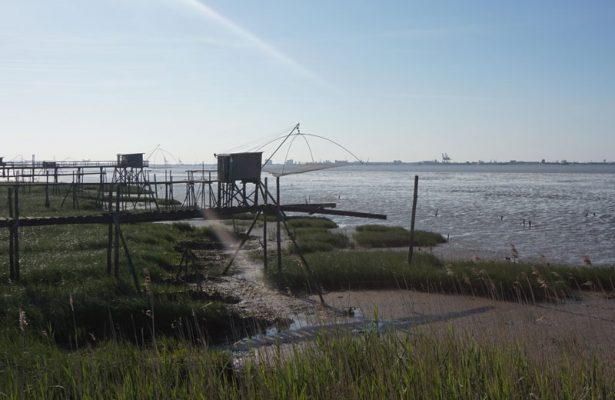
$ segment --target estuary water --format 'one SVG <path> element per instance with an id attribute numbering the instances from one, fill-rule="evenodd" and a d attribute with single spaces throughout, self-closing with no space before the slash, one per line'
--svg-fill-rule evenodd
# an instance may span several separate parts
<path id="1" fill-rule="evenodd" d="M 336 202 L 337 209 L 387 214 L 387 221 L 332 216 L 342 228 L 350 229 L 354 226 L 369 223 L 379 223 L 409 227 L 414 175 L 419 175 L 419 183 L 416 228 L 440 232 L 451 241 L 447 244 L 451 249 L 480 254 L 487 252 L 503 257 L 511 254 L 511 245 L 515 246 L 521 259 L 581 265 L 583 257 L 588 257 L 594 265 L 615 265 L 615 165 L 426 165 L 404 164 L 400 165 L 355 165 L 281 177 L 281 203 L 303 203 Z M 274 188 L 274 179 L 269 177 L 270 188 Z"/>

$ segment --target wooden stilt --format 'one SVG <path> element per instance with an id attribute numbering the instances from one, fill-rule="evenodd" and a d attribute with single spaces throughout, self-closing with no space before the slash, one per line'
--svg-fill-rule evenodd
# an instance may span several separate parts
<path id="1" fill-rule="evenodd" d="M 302 253 L 296 241 L 294 236 L 290 230 L 287 224 L 286 219 L 284 214 L 282 221 L 285 227 L 286 231 L 294 246 L 299 257 L 307 272 L 308 278 L 308 283 L 311 279 L 316 288 L 321 304 L 326 304 L 324 300 L 320 286 L 316 281 L 313 273 Z"/>
<path id="2" fill-rule="evenodd" d="M 168 193 L 167 174 L 167 170 L 165 170 L 164 173 L 165 173 L 164 180 L 164 188 L 165 192 L 164 197 L 164 208 L 167 209 L 168 205 Z"/>
<path id="3" fill-rule="evenodd" d="M 129 270 L 133 279 L 133 282 L 135 286 L 136 291 L 140 293 L 140 287 L 135 268 L 131 258 L 129 250 L 126 241 L 120 228 L 119 217 L 117 213 L 114 218 L 117 231 L 121 240 L 124 249 L 125 255 L 127 259 Z"/>
<path id="4" fill-rule="evenodd" d="M 267 269 L 268 265 L 268 247 L 267 224 L 267 213 L 264 212 L 263 215 L 264 222 L 263 229 L 263 241 L 264 257 L 263 262 L 264 260 L 264 268 Z M 264 193 L 263 197 L 265 206 L 267 206 L 268 202 L 267 194 L 268 188 L 268 179 L 269 178 L 265 177 L 264 184 Z"/>
<path id="5" fill-rule="evenodd" d="M 50 208 L 49 191 L 49 173 L 47 170 L 46 175 L 45 194 L 45 208 Z"/>
<path id="6" fill-rule="evenodd" d="M 116 190 L 116 208 L 114 214 L 113 220 L 115 229 L 114 234 L 114 275 L 119 278 L 119 263 L 120 231 L 119 218 L 116 217 L 119 212 L 120 208 L 121 185 L 118 183 Z"/>
<path id="7" fill-rule="evenodd" d="M 110 221 L 108 224 L 108 231 L 107 254 L 107 274 L 111 276 L 112 270 L 112 260 L 113 238 L 113 224 L 110 219 Z M 109 190 L 108 209 L 109 215 L 111 218 L 113 211 L 113 192 L 112 185 L 109 185 Z"/>
<path id="8" fill-rule="evenodd" d="M 19 233 L 19 191 L 18 189 L 14 191 L 14 231 L 13 235 L 14 245 L 13 249 L 14 253 L 14 280 L 18 281 L 20 277 L 20 256 Z"/>
<path id="9" fill-rule="evenodd" d="M 11 223 L 9 226 L 9 273 L 10 279 L 14 281 L 15 279 L 15 268 L 14 245 L 14 231 L 13 227 L 12 220 L 14 216 L 13 205 L 13 189 L 9 187 L 8 192 L 8 198 L 9 216 L 11 219 Z"/>
<path id="10" fill-rule="evenodd" d="M 282 212 L 280 206 L 280 178 L 276 176 L 276 204 L 277 208 L 276 233 L 277 257 L 277 263 L 278 271 L 281 272 L 282 262 L 282 257 L 281 234 L 281 223 L 280 219 L 282 218 Z"/>
<path id="11" fill-rule="evenodd" d="M 418 192 L 418 183 L 419 179 L 418 175 L 415 175 L 414 180 L 414 188 L 411 220 L 410 235 L 410 239 L 408 259 L 408 264 L 410 265 L 412 261 L 414 248 L 414 241 L 415 221 L 416 211 Z"/>
<path id="12" fill-rule="evenodd" d="M 173 190 L 174 192 L 173 185 L 173 180 L 172 171 L 169 171 L 170 184 L 169 191 L 169 199 L 171 203 L 171 208 L 174 209 L 175 207 L 175 205 L 173 201 L 174 199 L 174 195 Z"/>
<path id="13" fill-rule="evenodd" d="M 246 232 L 240 243 L 238 247 L 229 261 L 222 273 L 222 275 L 225 275 L 232 265 L 236 257 L 243 246 L 248 239 L 251 232 L 256 224 L 258 218 L 262 211 L 258 211 L 255 216 L 250 226 Z"/>

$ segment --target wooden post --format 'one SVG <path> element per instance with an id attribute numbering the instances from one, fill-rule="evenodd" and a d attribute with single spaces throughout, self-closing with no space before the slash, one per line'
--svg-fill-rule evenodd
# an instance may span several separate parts
<path id="1" fill-rule="evenodd" d="M 9 269 L 11 281 L 15 279 L 14 248 L 14 231 L 13 226 L 11 220 L 11 225 L 9 225 Z M 8 199 L 9 215 L 12 221 L 14 216 L 13 207 L 13 189 L 8 187 Z"/>
<path id="2" fill-rule="evenodd" d="M 294 234 L 290 230 L 286 221 L 284 218 L 283 222 L 289 238 L 290 238 L 296 250 L 299 257 L 307 272 L 308 278 L 308 285 L 311 279 L 316 287 L 317 293 L 322 305 L 326 304 L 323 296 L 321 288 L 318 282 L 317 282 L 313 273 L 302 253 L 300 248 L 295 239 Z M 283 214 L 284 217 L 286 216 Z"/>
<path id="3" fill-rule="evenodd" d="M 173 184 L 173 179 L 172 172 L 170 169 L 169 173 L 170 183 L 169 191 L 169 195 L 171 203 L 171 208 L 174 209 L 175 207 L 173 201 L 174 201 Z"/>
<path id="4" fill-rule="evenodd" d="M 45 206 L 46 208 L 50 208 L 49 191 L 49 173 L 50 172 L 46 171 L 46 176 L 45 195 Z"/>
<path id="5" fill-rule="evenodd" d="M 140 289 L 139 282 L 137 277 L 135 268 L 130 255 L 127 243 L 120 228 L 119 217 L 117 213 L 114 218 L 116 227 L 117 227 L 118 235 L 121 239 L 127 261 L 131 275 L 132 276 L 136 291 L 139 293 Z"/>
<path id="6" fill-rule="evenodd" d="M 158 192 L 157 177 L 155 173 L 154 174 L 154 186 L 155 198 L 158 199 Z"/>
<path id="7" fill-rule="evenodd" d="M 277 264 L 278 270 L 280 273 L 282 264 L 281 233 L 281 218 L 282 216 L 280 204 L 280 180 L 279 175 L 276 179 L 276 192 L 277 214 L 277 220 L 276 225 L 277 227 L 276 232 L 277 254 Z"/>
<path id="8" fill-rule="evenodd" d="M 111 276 L 112 268 L 112 259 L 113 237 L 113 225 L 112 221 L 113 205 L 113 185 L 109 185 L 109 189 L 108 210 L 110 219 L 108 225 L 108 231 L 107 254 L 107 274 Z"/>
<path id="9" fill-rule="evenodd" d="M 126 174 L 125 172 L 126 179 L 126 183 L 124 193 L 126 200 L 122 202 L 123 209 L 127 211 L 128 205 L 128 203 L 131 202 L 131 187 L 133 183 L 132 176 L 132 167 L 130 173 L 128 172 L 128 168 L 126 168 Z"/>
<path id="10" fill-rule="evenodd" d="M 208 188 L 209 202 L 208 207 L 213 207 L 215 203 L 212 199 L 215 199 L 213 192 L 213 189 L 211 185 L 211 171 L 208 171 L 208 182 L 207 184 Z"/>
<path id="11" fill-rule="evenodd" d="M 221 274 L 225 275 L 228 271 L 232 265 L 239 252 L 242 248 L 245 243 L 249 238 L 249 236 L 251 232 L 256 224 L 261 211 L 258 211 L 255 216 L 250 226 L 246 232 L 239 245 L 227 264 L 227 265 Z"/>
<path id="12" fill-rule="evenodd" d="M 263 228 L 263 238 L 264 260 L 263 258 L 264 264 L 264 268 L 267 269 L 268 265 L 268 248 L 267 225 L 267 214 L 266 210 L 263 214 L 264 223 Z M 268 179 L 269 178 L 265 177 L 264 184 L 264 193 L 263 198 L 264 196 L 265 211 L 267 208 L 268 200 L 267 195 L 268 197 Z"/>
<path id="13" fill-rule="evenodd" d="M 116 216 L 119 212 L 120 208 L 120 197 L 121 185 L 118 183 L 116 190 L 116 207 L 113 219 L 115 228 L 114 239 L 114 275 L 119 278 L 119 263 L 120 231 L 119 218 L 116 218 Z"/>
<path id="14" fill-rule="evenodd" d="M 19 236 L 19 190 L 17 189 L 14 193 L 14 232 L 13 236 L 14 242 L 14 280 L 18 282 L 20 275 L 20 259 Z"/>
<path id="15" fill-rule="evenodd" d="M 74 210 L 76 205 L 75 200 L 75 182 L 76 176 L 75 178 L 75 173 L 73 170 L 72 175 L 72 183 L 71 187 L 72 193 L 72 204 Z"/>
<path id="16" fill-rule="evenodd" d="M 258 202 L 259 198 L 258 194 L 259 192 L 260 181 L 256 183 L 254 194 L 254 201 L 253 205 L 256 206 L 258 206 Z M 249 204 L 245 204 L 248 206 L 249 206 Z"/>
<path id="17" fill-rule="evenodd" d="M 168 200 L 168 180 L 167 171 L 165 168 L 165 177 L 164 181 L 165 189 L 165 209 L 168 209 L 169 205 Z"/>
<path id="18" fill-rule="evenodd" d="M 58 166 L 54 167 L 54 188 L 55 192 L 53 193 L 57 194 L 59 193 L 58 180 Z"/>
<path id="19" fill-rule="evenodd" d="M 414 244 L 414 239 L 415 221 L 417 201 L 418 191 L 418 183 L 419 179 L 418 175 L 415 175 L 414 180 L 414 188 L 411 220 L 410 235 L 410 239 L 408 259 L 408 264 L 410 265 L 412 261 L 413 256 Z"/>
<path id="20" fill-rule="evenodd" d="M 99 206 L 102 210 L 104 207 L 104 195 L 105 191 L 104 189 L 103 166 L 99 167 L 99 188 L 97 196 L 97 206 Z"/>

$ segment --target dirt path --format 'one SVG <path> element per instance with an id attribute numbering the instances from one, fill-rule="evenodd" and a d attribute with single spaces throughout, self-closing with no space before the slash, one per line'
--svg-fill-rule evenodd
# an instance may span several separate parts
<path id="1" fill-rule="evenodd" d="M 319 302 L 306 297 L 297 297 L 290 293 L 285 293 L 269 287 L 265 281 L 262 263 L 251 260 L 249 253 L 256 244 L 251 243 L 244 250 L 240 251 L 234 262 L 229 275 L 211 277 L 207 280 L 202 289 L 214 298 L 220 298 L 228 303 L 228 308 L 244 318 L 254 318 L 266 324 L 282 327 L 291 325 L 295 322 L 301 320 L 319 321 L 330 320 L 336 311 L 321 306 Z M 228 252 L 224 258 L 226 264 L 232 252 Z"/>

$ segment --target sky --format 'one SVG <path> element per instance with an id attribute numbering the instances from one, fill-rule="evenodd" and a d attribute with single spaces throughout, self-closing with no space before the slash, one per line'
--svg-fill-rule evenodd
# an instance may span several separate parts
<path id="1" fill-rule="evenodd" d="M 117 153 L 153 152 L 153 161 L 214 162 L 214 153 L 251 150 L 284 135 L 299 122 L 301 132 L 334 140 L 365 161 L 415 161 L 439 159 L 444 151 L 455 161 L 538 160 L 615 161 L 615 1 L 463 1 L 270 0 L 250 1 L 210 0 L 0 0 L 0 155 L 7 160 L 30 159 L 34 153 L 37 160 L 112 160 Z M 316 136 L 304 136 L 276 154 L 276 162 L 288 158 L 304 161 L 353 158 L 341 148 Z M 271 145 L 263 148 L 266 156 L 274 150 Z"/>

